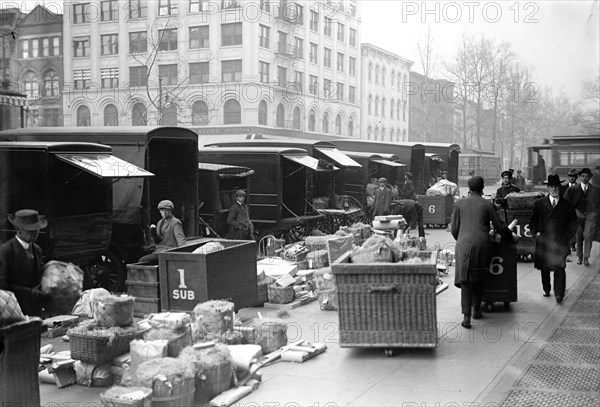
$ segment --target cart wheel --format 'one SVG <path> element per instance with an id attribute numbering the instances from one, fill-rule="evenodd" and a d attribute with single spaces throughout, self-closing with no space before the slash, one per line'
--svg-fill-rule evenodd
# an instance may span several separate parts
<path id="1" fill-rule="evenodd" d="M 504 302 L 503 305 L 504 303 L 504 308 L 507 309 L 511 308 L 510 307 L 510 302 Z"/>
<path id="2" fill-rule="evenodd" d="M 394 355 L 394 349 L 388 348 L 387 349 L 386 347 L 385 352 L 386 357 L 393 357 Z"/>

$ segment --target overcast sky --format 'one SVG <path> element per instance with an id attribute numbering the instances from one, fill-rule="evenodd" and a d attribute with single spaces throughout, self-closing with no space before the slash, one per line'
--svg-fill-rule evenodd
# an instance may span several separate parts
<path id="1" fill-rule="evenodd" d="M 499 42 L 504 41 L 510 42 L 519 59 L 533 68 L 538 84 L 552 87 L 555 92 L 564 91 L 574 102 L 580 99 L 582 80 L 596 78 L 600 69 L 600 27 L 599 0 L 554 0 L 532 1 L 500 0 L 495 2 L 487 1 L 438 1 L 362 0 L 362 41 L 371 43 L 413 61 L 413 71 L 422 72 L 416 44 L 425 40 L 429 25 L 439 54 L 436 70 L 439 77 L 444 75 L 443 60 L 450 61 L 455 53 L 458 41 L 463 33 L 477 35 L 482 34 Z M 30 11 L 40 0 L 3 0 L 4 5 L 19 3 L 24 10 Z M 45 0 L 51 10 L 62 9 L 62 0 Z"/>

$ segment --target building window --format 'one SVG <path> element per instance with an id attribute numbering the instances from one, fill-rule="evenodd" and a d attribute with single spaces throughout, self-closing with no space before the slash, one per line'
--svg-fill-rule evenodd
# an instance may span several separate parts
<path id="1" fill-rule="evenodd" d="M 39 51 L 39 39 L 35 39 L 31 40 L 31 54 L 32 58 L 36 58 L 40 56 Z"/>
<path id="2" fill-rule="evenodd" d="M 342 121 L 341 114 L 339 114 L 336 116 L 335 125 L 335 133 L 339 135 L 341 135 Z"/>
<path id="3" fill-rule="evenodd" d="M 101 1 L 101 21 L 113 21 L 118 19 L 118 0 L 112 0 L 108 1 Z"/>
<path id="4" fill-rule="evenodd" d="M 260 0 L 259 5 L 260 9 L 265 12 L 270 14 L 271 10 L 270 1 L 268 0 Z"/>
<path id="5" fill-rule="evenodd" d="M 278 31 L 278 45 L 277 43 L 278 52 L 283 54 L 287 54 L 288 49 L 287 38 L 287 33 L 280 31 Z"/>
<path id="6" fill-rule="evenodd" d="M 258 124 L 261 125 L 267 125 L 268 123 L 267 102 L 263 100 L 259 103 L 258 112 Z"/>
<path id="7" fill-rule="evenodd" d="M 385 141 L 386 135 L 386 129 L 384 128 L 382 128 L 381 133 L 381 140 L 384 141 Z"/>
<path id="8" fill-rule="evenodd" d="M 318 32 L 319 20 L 319 13 L 316 11 L 312 11 L 311 9 L 310 16 L 310 30 L 317 32 Z"/>
<path id="9" fill-rule="evenodd" d="M 177 118 L 178 114 L 177 107 L 175 103 L 171 103 L 168 107 L 163 108 L 161 114 L 159 121 L 159 125 L 164 126 L 176 126 L 178 121 Z"/>
<path id="10" fill-rule="evenodd" d="M 332 28 L 332 21 L 330 18 L 326 17 L 324 19 L 324 35 L 331 37 L 332 33 L 331 34 Z"/>
<path id="11" fill-rule="evenodd" d="M 337 70 L 340 72 L 344 72 L 344 54 L 338 52 L 337 55 Z"/>
<path id="12" fill-rule="evenodd" d="M 240 82 L 242 78 L 242 60 L 232 60 L 228 61 L 222 61 L 221 65 L 222 71 L 222 82 Z"/>
<path id="13" fill-rule="evenodd" d="M 375 68 L 375 84 L 378 85 L 379 83 L 380 69 L 378 65 Z"/>
<path id="14" fill-rule="evenodd" d="M 329 131 L 329 116 L 327 112 L 325 112 L 323 116 L 322 129 L 323 133 L 328 133 Z"/>
<path id="15" fill-rule="evenodd" d="M 318 63 L 318 45 L 314 43 L 310 43 L 310 51 L 309 56 L 310 62 L 314 63 Z"/>
<path id="16" fill-rule="evenodd" d="M 163 30 L 158 30 L 159 38 L 159 51 L 166 51 L 177 50 L 178 46 L 177 29 L 165 29 Z"/>
<path id="17" fill-rule="evenodd" d="M 401 76 L 400 72 L 399 74 L 398 72 L 397 81 L 397 89 L 400 93 L 402 91 Z"/>
<path id="18" fill-rule="evenodd" d="M 352 4 L 350 4 L 350 14 L 352 17 L 356 17 L 357 11 L 356 5 Z"/>
<path id="19" fill-rule="evenodd" d="M 118 54 L 118 35 L 116 34 L 101 35 L 101 55 L 113 55 Z"/>
<path id="20" fill-rule="evenodd" d="M 301 111 L 300 109 L 297 105 L 294 109 L 293 114 L 293 121 L 292 125 L 293 129 L 297 130 L 301 130 L 301 122 L 302 124 Z"/>
<path id="21" fill-rule="evenodd" d="M 177 9 L 178 5 L 177 4 L 179 0 L 159 0 L 159 16 L 176 15 L 177 15 Z"/>
<path id="22" fill-rule="evenodd" d="M 117 109 L 114 105 L 110 104 L 105 107 L 104 112 L 104 126 L 118 126 L 118 111 Z"/>
<path id="23" fill-rule="evenodd" d="M 189 12 L 191 13 L 195 13 L 199 12 L 204 11 L 204 4 L 207 0 L 189 0 Z"/>
<path id="24" fill-rule="evenodd" d="M 61 126 L 61 121 L 60 119 L 61 117 L 59 108 L 47 108 L 43 110 L 43 112 L 44 126 L 49 127 L 56 127 Z"/>
<path id="25" fill-rule="evenodd" d="M 88 3 L 85 3 L 81 4 L 74 4 L 73 7 L 73 23 L 76 24 L 85 23 L 89 22 L 89 10 L 90 4 Z"/>
<path id="26" fill-rule="evenodd" d="M 372 83 L 373 69 L 373 65 L 370 61 L 368 68 L 368 82 L 371 83 Z"/>
<path id="27" fill-rule="evenodd" d="M 238 23 L 230 23 L 221 25 L 221 46 L 242 45 L 242 22 Z"/>
<path id="28" fill-rule="evenodd" d="M 298 37 L 295 37 L 294 55 L 296 58 L 303 59 L 304 52 L 303 49 L 303 39 Z"/>
<path id="29" fill-rule="evenodd" d="M 278 77 L 277 76 L 278 86 L 283 87 L 285 87 L 287 82 L 287 68 L 278 65 L 277 69 Z"/>
<path id="30" fill-rule="evenodd" d="M 374 134 L 374 140 L 378 140 L 379 136 L 379 129 L 376 125 L 375 127 Z"/>
<path id="31" fill-rule="evenodd" d="M 260 25 L 260 29 L 259 46 L 265 48 L 269 49 L 270 45 L 269 43 L 270 41 L 270 28 L 266 26 L 262 25 Z"/>
<path id="32" fill-rule="evenodd" d="M 192 105 L 192 125 L 207 125 L 209 120 L 208 115 L 208 108 L 207 104 L 203 101 L 195 101 Z"/>
<path id="33" fill-rule="evenodd" d="M 209 26 L 200 26 L 196 27 L 189 27 L 189 49 L 205 48 L 209 48 Z"/>
<path id="34" fill-rule="evenodd" d="M 347 136 L 349 137 L 353 137 L 353 126 L 354 128 L 353 120 L 354 119 L 350 118 L 348 123 L 347 132 Z"/>
<path id="35" fill-rule="evenodd" d="M 356 74 L 356 58 L 352 57 L 349 57 L 349 74 L 355 76 Z"/>
<path id="36" fill-rule="evenodd" d="M 327 48 L 324 48 L 324 58 L 323 62 L 325 67 L 327 67 L 331 68 L 331 49 Z"/>
<path id="37" fill-rule="evenodd" d="M 84 57 L 89 56 L 90 37 L 88 36 L 86 37 L 75 37 L 73 41 L 73 46 L 74 50 L 73 53 L 74 57 Z"/>
<path id="38" fill-rule="evenodd" d="M 74 89 L 87 89 L 89 86 L 89 82 L 91 78 L 91 72 L 88 68 L 83 70 L 74 70 L 73 74 L 74 84 Z"/>
<path id="39" fill-rule="evenodd" d="M 133 126 L 143 126 L 147 125 L 147 109 L 143 103 L 139 102 L 134 104 L 131 111 L 132 123 Z"/>
<path id="40" fill-rule="evenodd" d="M 141 32 L 137 32 L 129 33 L 129 51 L 131 54 L 138 53 L 143 53 L 147 52 L 147 32 L 143 31 Z"/>
<path id="41" fill-rule="evenodd" d="M 314 75 L 309 75 L 309 93 L 313 95 L 318 95 L 318 77 Z"/>
<path id="42" fill-rule="evenodd" d="M 402 114 L 403 118 L 403 121 L 406 121 L 406 102 L 403 102 L 403 110 Z"/>
<path id="43" fill-rule="evenodd" d="M 350 28 L 349 31 L 349 41 L 350 45 L 355 47 L 356 45 L 356 30 L 352 28 Z"/>
<path id="44" fill-rule="evenodd" d="M 28 59 L 29 57 L 29 40 L 21 40 L 20 43 L 20 50 L 21 48 L 20 57 L 23 59 Z"/>
<path id="45" fill-rule="evenodd" d="M 129 0 L 129 19 L 147 18 L 147 0 Z"/>
<path id="46" fill-rule="evenodd" d="M 44 77 L 44 96 L 50 98 L 56 97 L 60 96 L 59 79 L 58 74 L 54 71 L 48 71 Z"/>
<path id="47" fill-rule="evenodd" d="M 392 97 L 390 104 L 390 118 L 393 119 L 394 119 L 395 101 Z"/>
<path id="48" fill-rule="evenodd" d="M 310 114 L 309 115 L 308 126 L 308 130 L 314 132 L 316 128 L 316 123 L 315 112 L 311 110 Z"/>
<path id="49" fill-rule="evenodd" d="M 386 98 L 382 98 L 381 107 L 381 117 L 385 117 L 386 102 Z"/>
<path id="50" fill-rule="evenodd" d="M 356 103 L 356 90 L 354 86 L 349 86 L 349 90 L 348 101 L 351 103 Z"/>
<path id="51" fill-rule="evenodd" d="M 407 133 L 405 128 L 402 132 L 402 141 L 407 141 Z"/>
<path id="52" fill-rule="evenodd" d="M 343 42 L 345 41 L 345 25 L 339 22 L 338 23 L 337 36 L 337 40 Z"/>
<path id="53" fill-rule="evenodd" d="M 399 99 L 398 102 L 396 105 L 396 116 L 399 121 L 400 119 L 400 112 L 401 104 Z"/>
<path id="54" fill-rule="evenodd" d="M 380 100 L 379 97 L 375 97 L 374 114 L 376 116 L 380 115 L 379 114 L 379 104 Z"/>
<path id="55" fill-rule="evenodd" d="M 148 74 L 147 67 L 143 66 L 139 66 L 135 67 L 129 67 L 129 85 L 132 86 L 138 86 L 138 87 L 147 85 Z"/>
<path id="56" fill-rule="evenodd" d="M 31 71 L 25 74 L 23 79 L 25 92 L 28 98 L 36 99 L 40 96 L 39 91 L 39 84 L 37 76 Z"/>
<path id="57" fill-rule="evenodd" d="M 338 101 L 343 101 L 344 99 L 344 84 L 341 82 L 337 82 L 337 97 Z"/>
<path id="58" fill-rule="evenodd" d="M 373 99 L 372 95 L 369 95 L 368 100 L 368 115 L 372 115 L 372 107 Z"/>
<path id="59" fill-rule="evenodd" d="M 43 38 L 42 41 L 42 56 L 44 57 L 48 57 L 50 54 L 50 47 L 49 38 Z"/>
<path id="60" fill-rule="evenodd" d="M 53 56 L 57 56 L 61 55 L 61 51 L 60 44 L 61 44 L 60 37 L 53 37 L 52 40 L 52 54 Z"/>
<path id="61" fill-rule="evenodd" d="M 228 9 L 241 7 L 240 2 L 239 4 L 238 0 L 221 0 L 221 9 L 224 10 Z"/>
<path id="62" fill-rule="evenodd" d="M 367 131 L 367 139 L 370 140 L 373 132 L 372 127 L 373 126 L 369 125 Z"/>
<path id="63" fill-rule="evenodd" d="M 385 68 L 382 69 L 382 74 L 381 78 L 382 86 L 385 86 L 386 80 L 386 73 L 387 73 Z"/>
<path id="64" fill-rule="evenodd" d="M 390 85 L 393 90 L 395 79 L 395 75 L 396 75 L 394 70 L 392 70 L 390 78 Z"/>
<path id="65" fill-rule="evenodd" d="M 209 82 L 209 61 L 204 61 L 206 62 L 189 63 L 189 75 L 190 79 L 189 80 L 190 84 L 194 84 L 207 83 Z"/>
<path id="66" fill-rule="evenodd" d="M 262 83 L 269 83 L 270 78 L 269 76 L 270 68 L 270 64 L 266 62 L 260 61 L 259 62 L 259 81 Z"/>
<path id="67" fill-rule="evenodd" d="M 323 81 L 324 97 L 327 98 L 331 98 L 333 89 L 332 88 L 331 80 L 329 79 L 324 79 Z"/>
<path id="68" fill-rule="evenodd" d="M 295 82 L 297 90 L 301 93 L 305 92 L 304 91 L 304 85 L 303 87 L 304 79 L 304 73 L 300 71 L 295 71 Z"/>
<path id="69" fill-rule="evenodd" d="M 225 102 L 224 107 L 224 124 L 241 124 L 241 105 L 236 99 L 230 99 Z"/>
<path id="70" fill-rule="evenodd" d="M 101 76 L 101 88 L 114 88 L 118 87 L 119 72 L 118 68 L 103 68 L 100 70 Z"/>
<path id="71" fill-rule="evenodd" d="M 178 64 L 168 64 L 164 65 L 159 65 L 159 81 L 160 85 L 165 86 L 176 86 L 178 83 Z"/>
<path id="72" fill-rule="evenodd" d="M 76 117 L 76 122 L 78 127 L 85 126 L 90 126 L 91 124 L 91 117 L 89 108 L 86 106 L 81 106 L 77 108 Z"/>
<path id="73" fill-rule="evenodd" d="M 277 108 L 276 119 L 276 127 L 285 127 L 285 109 L 283 105 L 284 104 L 279 104 Z"/>

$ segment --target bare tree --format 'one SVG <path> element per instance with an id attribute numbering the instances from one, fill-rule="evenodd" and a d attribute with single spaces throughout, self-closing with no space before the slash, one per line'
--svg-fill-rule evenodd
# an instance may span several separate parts
<path id="1" fill-rule="evenodd" d="M 470 79 L 468 61 L 469 57 L 468 52 L 468 37 L 463 33 L 458 49 L 453 61 L 445 66 L 450 75 L 451 79 L 455 84 L 455 95 L 461 111 L 462 126 L 462 139 L 460 143 L 464 148 L 470 148 L 471 144 L 468 137 L 469 129 L 467 125 L 467 111 L 470 100 Z"/>
<path id="2" fill-rule="evenodd" d="M 578 132 L 593 134 L 600 132 L 600 75 L 593 80 L 587 80 L 582 82 L 582 96 L 583 100 L 576 104 L 572 120 L 574 125 Z"/>
<path id="3" fill-rule="evenodd" d="M 431 27 L 428 25 L 427 36 L 424 43 L 417 42 L 417 46 L 423 74 L 425 78 L 424 82 L 420 84 L 420 97 L 422 98 L 423 114 L 418 117 L 422 141 L 427 141 L 429 132 L 428 129 L 433 127 L 433 123 L 432 114 L 435 109 L 436 104 L 440 99 L 440 95 L 432 94 L 422 89 L 428 87 L 428 82 L 434 82 L 432 77 L 437 61 L 438 55 L 435 49 L 435 41 L 431 34 Z"/>

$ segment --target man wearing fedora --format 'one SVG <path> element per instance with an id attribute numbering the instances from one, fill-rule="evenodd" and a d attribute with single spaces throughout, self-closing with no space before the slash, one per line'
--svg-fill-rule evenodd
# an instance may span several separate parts
<path id="1" fill-rule="evenodd" d="M 583 264 L 589 267 L 589 260 L 592 244 L 592 240 L 594 236 L 600 203 L 600 188 L 589 183 L 593 175 L 589 168 L 583 168 L 579 173 L 581 181 L 578 185 L 568 188 L 565 193 L 564 198 L 572 203 L 575 208 L 577 216 L 576 248 L 578 260 L 577 264 Z"/>
<path id="2" fill-rule="evenodd" d="M 411 172 L 406 172 L 404 175 L 404 183 L 400 186 L 399 191 L 399 199 L 410 199 L 416 201 L 417 199 L 415 192 L 414 184 L 412 180 L 413 176 Z"/>
<path id="3" fill-rule="evenodd" d="M 42 316 L 42 307 L 50 302 L 51 298 L 48 294 L 41 292 L 41 284 L 43 259 L 41 247 L 35 243 L 38 237 L 40 230 L 46 228 L 48 223 L 45 217 L 40 215 L 37 211 L 29 209 L 22 209 L 8 216 L 9 221 L 16 229 L 15 236 L 0 246 L 0 289 L 12 291 L 15 295 L 24 314 L 31 316 Z"/>
<path id="4" fill-rule="evenodd" d="M 576 230 L 576 215 L 574 206 L 567 200 L 560 197 L 561 180 L 557 174 L 549 174 L 547 182 L 548 195 L 535 201 L 529 222 L 531 233 L 535 240 L 534 259 L 534 267 L 540 270 L 544 297 L 549 297 L 551 289 L 550 272 L 554 271 L 554 291 L 556 302 L 560 304 L 564 298 L 566 281 L 566 259 L 571 250 L 569 242 Z"/>
<path id="5" fill-rule="evenodd" d="M 238 190 L 235 195 L 236 202 L 231 205 L 227 219 L 227 222 L 230 226 L 229 230 L 226 236 L 227 239 L 240 240 L 255 240 L 254 231 L 254 227 L 250 219 L 248 205 L 245 203 L 247 195 L 246 191 L 242 190 Z"/>
<path id="6" fill-rule="evenodd" d="M 506 197 L 509 193 L 518 192 L 521 190 L 512 183 L 512 172 L 508 170 L 501 172 L 502 183 L 501 187 L 498 188 L 496 194 L 495 198 L 495 202 L 502 207 L 506 209 Z"/>
<path id="7" fill-rule="evenodd" d="M 185 245 L 186 239 L 181 221 L 173 216 L 174 206 L 173 202 L 169 200 L 161 200 L 158 205 L 158 209 L 161 215 L 161 219 L 154 225 L 150 225 L 150 231 L 156 245 L 152 253 L 144 256 L 138 260 L 138 263 L 149 264 L 158 264 L 158 253 L 177 247 Z"/>
<path id="8" fill-rule="evenodd" d="M 574 186 L 577 186 L 577 179 L 579 174 L 577 170 L 575 168 L 571 168 L 567 174 L 568 179 L 568 183 L 562 185 L 560 191 L 561 197 L 564 197 L 564 195 L 567 189 Z"/>
<path id="9" fill-rule="evenodd" d="M 392 200 L 392 193 L 391 189 L 387 188 L 387 179 L 381 176 L 378 180 L 379 189 L 378 187 L 375 191 L 374 197 L 373 212 L 373 216 L 390 215 L 390 208 Z"/>

